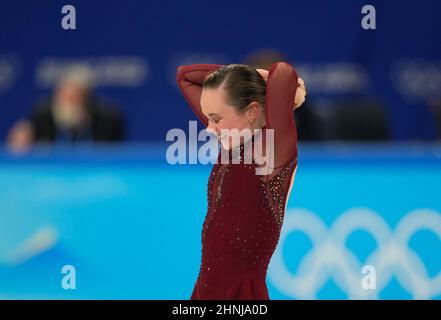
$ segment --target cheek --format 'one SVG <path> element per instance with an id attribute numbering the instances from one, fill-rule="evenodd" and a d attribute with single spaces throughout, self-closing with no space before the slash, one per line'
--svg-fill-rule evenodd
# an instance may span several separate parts
<path id="1" fill-rule="evenodd" d="M 240 131 L 244 129 L 249 129 L 249 124 L 246 118 L 240 118 L 236 120 L 233 127 L 239 130 Z"/>
<path id="2" fill-rule="evenodd" d="M 219 126 L 225 129 L 236 129 L 241 130 L 244 128 L 248 127 L 248 122 L 246 117 L 235 117 L 237 118 L 229 119 L 230 120 L 225 119 L 225 121 Z"/>
<path id="3" fill-rule="evenodd" d="M 223 129 L 230 129 L 231 127 L 231 123 L 226 119 L 224 119 L 217 124 L 215 124 L 215 127 L 218 132 L 219 132 Z"/>

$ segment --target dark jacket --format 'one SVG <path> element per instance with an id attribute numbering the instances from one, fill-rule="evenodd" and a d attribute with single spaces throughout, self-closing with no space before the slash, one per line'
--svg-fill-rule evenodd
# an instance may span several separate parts
<path id="1" fill-rule="evenodd" d="M 52 114 L 51 105 L 51 100 L 48 99 L 42 103 L 38 104 L 30 116 L 30 121 L 34 130 L 34 138 L 35 142 L 52 142 L 63 139 L 73 142 L 85 140 L 100 142 L 114 142 L 123 140 L 124 136 L 123 131 L 123 122 L 121 114 L 112 106 L 93 100 L 89 102 L 87 107 L 90 119 L 89 124 L 80 130 L 73 130 L 66 132 L 57 127 Z"/>

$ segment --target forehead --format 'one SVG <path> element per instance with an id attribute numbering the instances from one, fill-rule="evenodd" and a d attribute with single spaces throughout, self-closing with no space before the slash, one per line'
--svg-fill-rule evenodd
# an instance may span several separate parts
<path id="1" fill-rule="evenodd" d="M 227 104 L 225 96 L 225 92 L 221 87 L 213 89 L 211 88 L 207 89 L 203 89 L 201 96 L 201 104 L 202 112 L 207 116 L 211 113 L 223 114 L 227 114 L 235 110 Z"/>

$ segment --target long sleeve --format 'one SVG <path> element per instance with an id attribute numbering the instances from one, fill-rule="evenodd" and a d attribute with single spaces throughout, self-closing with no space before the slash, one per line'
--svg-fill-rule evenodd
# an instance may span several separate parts
<path id="1" fill-rule="evenodd" d="M 200 101 L 202 91 L 202 87 L 204 80 L 208 73 L 216 70 L 222 65 L 214 64 L 193 64 L 195 65 L 181 66 L 179 67 L 177 73 L 177 81 L 180 89 L 184 97 L 194 112 L 205 126 L 206 128 L 208 124 L 208 120 L 202 112 Z"/>
<path id="2" fill-rule="evenodd" d="M 293 105 L 297 88 L 298 76 L 292 66 L 284 62 L 274 63 L 269 72 L 266 91 L 266 125 L 268 129 L 274 129 L 274 156 L 275 154 L 274 165 L 276 168 L 285 164 L 289 161 L 297 158 L 297 133 L 293 113 Z"/>

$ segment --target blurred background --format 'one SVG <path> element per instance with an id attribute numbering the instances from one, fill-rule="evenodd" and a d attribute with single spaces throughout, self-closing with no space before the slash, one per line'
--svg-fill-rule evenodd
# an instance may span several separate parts
<path id="1" fill-rule="evenodd" d="M 280 59 L 291 63 L 305 81 L 308 94 L 306 103 L 294 113 L 299 137 L 299 165 L 279 246 L 270 265 L 267 281 L 271 299 L 441 299 L 441 75 L 441 3 L 435 0 L 411 1 L 281 1 L 163 2 L 137 1 L 18 1 L 0 4 L 0 248 L 0 298 L 125 299 L 189 299 L 200 263 L 200 234 L 206 208 L 206 186 L 211 165 L 169 165 L 164 157 L 169 144 L 164 137 L 170 129 L 180 128 L 188 132 L 189 120 L 197 120 L 178 90 L 175 78 L 177 66 L 195 63 L 243 63 L 264 69 Z M 63 265 L 76 267 L 76 290 L 66 290 L 61 286 Z M 361 287 L 363 265 L 374 265 L 376 272 L 376 288 L 367 290 Z M 364 5 L 375 7 L 376 29 L 362 29 Z M 66 23 L 76 29 L 63 29 Z M 65 20 L 72 13 L 76 19 Z"/>

